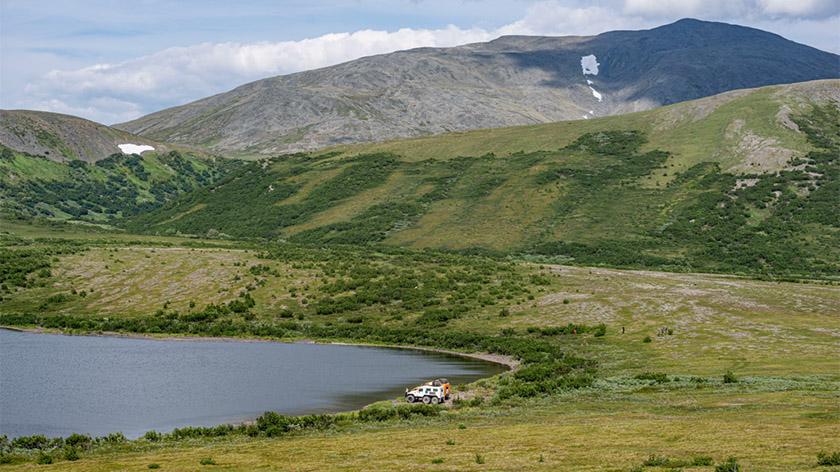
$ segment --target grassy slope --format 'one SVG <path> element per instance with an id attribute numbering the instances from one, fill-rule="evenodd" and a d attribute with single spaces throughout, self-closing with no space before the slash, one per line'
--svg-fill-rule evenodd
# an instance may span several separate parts
<path id="1" fill-rule="evenodd" d="M 45 470 L 106 470 L 143 469 L 150 463 L 160 464 L 162 470 L 206 470 L 198 461 L 209 456 L 224 470 L 291 468 L 297 470 L 347 469 L 514 470 L 629 470 L 654 454 L 690 461 L 697 456 L 711 456 L 718 463 L 733 455 L 747 471 L 815 470 L 817 451 L 835 451 L 838 428 L 838 311 L 840 292 L 835 285 L 760 282 L 722 276 L 648 272 L 546 265 L 518 267 L 523 274 L 543 274 L 549 285 L 522 284 L 536 297 L 502 297 L 489 306 L 475 308 L 447 325 L 447 330 L 495 333 L 506 327 L 524 333 L 528 326 L 561 326 L 569 323 L 608 324 L 607 337 L 560 336 L 567 350 L 600 360 L 599 381 L 591 388 L 535 399 L 514 399 L 493 407 L 462 408 L 437 418 L 340 427 L 325 433 L 302 433 L 276 439 L 199 440 L 154 444 L 143 441 L 83 455 L 82 460 L 38 467 Z M 403 319 L 395 319 L 389 309 L 373 307 L 329 315 L 317 315 L 296 301 L 305 290 L 318 300 L 324 265 L 262 258 L 248 249 L 165 247 L 150 237 L 145 244 L 108 243 L 79 254 L 62 256 L 46 279 L 35 278 L 32 287 L 16 289 L 3 304 L 4 311 L 29 310 L 52 294 L 69 292 L 70 287 L 92 291 L 85 299 L 78 297 L 46 307 L 45 313 L 87 313 L 96 316 L 148 316 L 167 301 L 180 312 L 190 312 L 188 302 L 198 296 L 224 300 L 254 281 L 266 280 L 254 290 L 256 321 L 276 321 L 283 304 L 317 323 L 339 323 L 360 313 L 369 325 L 411 326 L 418 313 L 402 309 Z M 644 371 L 657 371 L 679 376 L 680 381 L 661 384 L 631 378 Z M 256 277 L 248 268 L 257 263 L 270 266 L 277 272 Z M 723 385 L 721 374 L 732 369 L 742 381 Z M 672 336 L 656 337 L 655 329 L 665 324 L 675 330 Z M 29 234 L 59 237 L 63 234 L 40 227 Z M 141 286 L 145 301 L 124 305 Z M 437 264 L 414 264 L 425 273 Z M 711 471 L 713 467 L 686 467 L 682 470 Z M 499 317 L 501 307 L 507 307 L 511 315 Z M 703 376 L 708 382 L 696 383 L 690 377 Z M 26 466 L 5 466 L 5 470 L 23 470 Z M 480 454 L 485 463 L 477 465 L 474 454 Z M 652 336 L 652 343 L 642 343 L 644 334 Z"/>
<path id="2" fill-rule="evenodd" d="M 21 153 L 5 148 L 0 159 L 0 209 L 29 217 L 42 217 L 60 220 L 72 220 L 99 223 L 112 222 L 120 217 L 150 211 L 181 194 L 194 188 L 215 182 L 237 167 L 239 162 L 212 159 L 202 154 L 172 152 L 165 154 L 146 152 L 141 156 L 116 154 L 91 164 L 82 161 L 58 162 L 44 157 Z"/>
<path id="3" fill-rule="evenodd" d="M 408 247 L 562 255 L 586 263 L 637 264 L 667 268 L 689 266 L 695 270 L 806 273 L 813 267 L 840 263 L 835 225 L 797 223 L 796 233 L 772 243 L 790 257 L 785 261 L 755 261 L 741 248 L 714 248 L 719 235 L 709 236 L 696 229 L 673 237 L 673 223 L 684 229 L 701 214 L 713 213 L 716 204 L 703 196 L 729 194 L 740 178 L 758 179 L 765 194 L 740 198 L 730 216 L 749 211 L 752 219 L 718 231 L 724 235 L 742 231 L 746 244 L 760 253 L 768 250 L 759 224 L 770 215 L 784 211 L 771 192 L 787 188 L 799 196 L 794 206 L 808 205 L 807 185 L 823 186 L 799 168 L 800 181 L 772 182 L 778 170 L 795 168 L 791 160 L 815 148 L 790 120 L 811 113 L 815 104 L 836 110 L 840 84 L 834 80 L 734 92 L 642 113 L 573 122 L 476 131 L 338 149 L 315 155 L 286 156 L 250 164 L 243 172 L 210 190 L 196 191 L 152 214 L 140 216 L 129 225 L 136 230 L 169 233 L 205 234 L 209 229 L 239 237 L 283 238 L 301 242 L 381 243 Z M 641 146 L 607 154 L 575 144 L 589 133 L 615 135 L 632 129 L 645 139 Z M 667 157 L 639 164 L 627 164 L 661 150 Z M 716 261 L 708 251 L 738 253 L 731 261 Z M 585 247 L 556 247 L 556 242 L 579 243 Z M 603 256 L 602 244 L 622 253 Z M 831 274 L 831 266 L 816 271 Z"/>

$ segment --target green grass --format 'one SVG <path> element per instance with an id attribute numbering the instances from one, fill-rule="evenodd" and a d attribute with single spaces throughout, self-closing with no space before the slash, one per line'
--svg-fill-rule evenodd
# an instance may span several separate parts
<path id="1" fill-rule="evenodd" d="M 281 156 L 252 163 L 208 190 L 198 189 L 154 212 L 135 217 L 127 226 L 134 231 L 168 234 L 220 234 L 238 238 L 282 239 L 305 244 L 374 244 L 475 253 L 541 257 L 546 261 L 670 270 L 753 274 L 779 278 L 835 277 L 840 260 L 836 232 L 840 219 L 830 200 L 838 185 L 837 160 L 824 157 L 836 153 L 840 142 L 818 138 L 836 136 L 837 107 L 808 98 L 811 88 L 836 87 L 836 80 L 736 92 L 648 112 L 585 121 L 479 131 L 347 148 L 322 153 Z M 817 123 L 793 131 L 791 121 Z M 779 114 L 783 107 L 791 108 L 784 125 Z"/>
<path id="2" fill-rule="evenodd" d="M 146 153 L 142 156 L 116 154 L 91 164 L 76 160 L 66 163 L 54 161 L 42 156 L 36 156 L 15 152 L 3 147 L 0 163 L 0 211 L 18 216 L 62 220 L 72 220 L 97 223 L 118 221 L 120 217 L 150 211 L 181 194 L 197 187 L 213 183 L 238 166 L 238 161 L 219 160 L 215 162 L 204 159 L 203 155 L 173 151 L 167 154 Z"/>

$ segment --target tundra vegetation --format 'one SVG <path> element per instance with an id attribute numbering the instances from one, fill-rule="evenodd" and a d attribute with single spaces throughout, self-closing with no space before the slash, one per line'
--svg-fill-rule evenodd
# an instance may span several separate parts
<path id="1" fill-rule="evenodd" d="M 36 462 L 67 470 L 142 469 L 153 463 L 166 470 L 199 470 L 209 458 L 222 468 L 245 470 L 282 463 L 305 469 L 333 466 L 398 468 L 419 462 L 462 469 L 590 470 L 595 462 L 611 470 L 651 469 L 713 470 L 732 466 L 731 456 L 742 470 L 785 470 L 815 467 L 832 459 L 838 418 L 836 369 L 840 291 L 828 281 L 783 282 L 725 276 L 525 263 L 519 260 L 394 248 L 332 245 L 326 248 L 285 243 L 191 240 L 156 237 L 130 242 L 102 232 L 80 240 L 76 228 L 66 240 L 59 227 L 10 225 L 20 235 L 4 234 L 2 324 L 73 333 L 121 332 L 160 335 L 259 337 L 292 341 L 300 339 L 410 345 L 504 354 L 523 360 L 517 371 L 454 389 L 458 395 L 451 407 L 413 406 L 388 400 L 356 412 L 288 418 L 269 411 L 251 425 L 180 429 L 165 433 L 151 431 L 138 440 L 127 440 L 117 432 L 101 439 L 79 434 L 66 438 L 27 437 L 2 439 L 2 466 L 10 471 Z M 417 440 L 408 444 L 392 438 L 410 435 Z"/>
<path id="2" fill-rule="evenodd" d="M 521 362 L 515 371 L 455 388 L 452 406 L 411 406 L 390 398 L 356 412 L 288 417 L 267 411 L 252 424 L 153 432 L 131 441 L 118 432 L 99 439 L 87 436 L 0 438 L 0 462 L 5 470 L 24 470 L 38 463 L 45 470 L 179 470 L 289 468 L 521 470 L 648 470 L 745 471 L 825 470 L 838 463 L 840 307 L 837 273 L 838 116 L 836 107 L 817 107 L 795 119 L 808 148 L 788 170 L 750 174 L 729 172 L 720 162 L 692 162 L 651 144 L 651 132 L 627 127 L 581 132 L 554 150 L 526 150 L 509 154 L 411 160 L 383 149 L 357 154 L 299 154 L 245 165 L 210 187 L 197 190 L 125 223 L 139 235 L 4 218 L 0 246 L 0 325 L 78 334 L 113 332 L 154 336 L 215 336 L 419 346 L 505 355 Z M 491 210 L 521 218 L 492 231 Z M 509 199 L 513 189 L 523 189 L 519 204 Z"/>

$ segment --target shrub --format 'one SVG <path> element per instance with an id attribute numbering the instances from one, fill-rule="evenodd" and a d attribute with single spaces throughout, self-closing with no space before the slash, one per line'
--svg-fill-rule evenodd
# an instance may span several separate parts
<path id="1" fill-rule="evenodd" d="M 657 383 L 665 383 L 670 381 L 667 374 L 659 372 L 644 372 L 646 373 L 636 375 L 634 378 L 640 380 L 651 380 Z"/>
<path id="2" fill-rule="evenodd" d="M 460 424 L 459 423 L 458 428 L 462 430 L 467 429 L 466 425 L 462 424 Z"/>
<path id="3" fill-rule="evenodd" d="M 733 383 L 737 383 L 738 381 L 737 377 L 730 371 L 728 371 L 724 374 L 723 378 L 723 382 L 726 384 Z"/>
<path id="4" fill-rule="evenodd" d="M 49 454 L 45 453 L 42 451 L 40 451 L 36 459 L 36 463 L 39 464 L 45 465 L 46 464 L 52 464 L 53 462 L 53 457 Z"/>
<path id="5" fill-rule="evenodd" d="M 152 469 L 159 469 L 160 467 L 160 465 L 156 463 L 151 463 L 147 465 L 147 468 Z"/>
<path id="6" fill-rule="evenodd" d="M 742 470 L 738 463 L 736 457 L 729 457 L 726 462 L 722 463 L 715 467 L 715 472 L 741 472 Z"/>
<path id="7" fill-rule="evenodd" d="M 819 452 L 817 455 L 818 461 L 818 465 L 827 466 L 836 466 L 840 465 L 840 451 L 835 451 L 837 452 L 831 453 Z"/>
<path id="8" fill-rule="evenodd" d="M 102 438 L 102 442 L 113 444 L 117 444 L 126 443 L 127 439 L 122 432 L 118 431 L 115 433 L 110 434 L 107 436 Z"/>
<path id="9" fill-rule="evenodd" d="M 216 463 L 211 457 L 201 458 L 200 463 L 202 465 L 216 465 Z"/>
<path id="10" fill-rule="evenodd" d="M 440 458 L 436 458 L 438 459 L 434 459 L 430 462 L 433 464 L 442 464 L 444 461 L 444 459 Z"/>
<path id="11" fill-rule="evenodd" d="M 712 458 L 708 456 L 698 456 L 693 458 L 692 463 L 693 466 L 712 466 L 714 463 Z"/>
<path id="12" fill-rule="evenodd" d="M 78 451 L 76 447 L 70 446 L 66 446 L 64 450 L 64 452 L 63 456 L 65 460 L 71 461 L 75 461 L 79 459 Z"/>
<path id="13" fill-rule="evenodd" d="M 651 337 L 648 335 L 649 336 L 645 336 L 645 338 L 643 340 L 644 343 L 651 343 L 652 341 Z"/>
<path id="14" fill-rule="evenodd" d="M 483 456 L 477 453 L 475 455 L 475 462 L 478 464 L 484 464 L 485 462 Z"/>
<path id="15" fill-rule="evenodd" d="M 657 456 L 656 454 L 652 454 L 643 462 L 643 466 L 666 466 L 669 462 L 667 458 L 663 456 Z"/>
<path id="16" fill-rule="evenodd" d="M 77 433 L 73 433 L 65 439 L 65 443 L 70 446 L 75 447 L 86 448 L 90 446 L 92 442 L 92 438 L 88 435 L 82 435 Z"/>
<path id="17" fill-rule="evenodd" d="M 157 432 L 154 430 L 150 430 L 145 433 L 144 437 L 147 441 L 154 442 L 158 441 L 162 438 L 162 434 Z"/>
<path id="18" fill-rule="evenodd" d="M 455 445 L 455 442 L 452 440 L 447 440 L 445 444 L 450 446 Z"/>
<path id="19" fill-rule="evenodd" d="M 43 435 L 35 435 L 27 437 L 24 436 L 13 439 L 10 444 L 12 448 L 35 449 L 41 449 L 48 445 L 50 441 Z"/>

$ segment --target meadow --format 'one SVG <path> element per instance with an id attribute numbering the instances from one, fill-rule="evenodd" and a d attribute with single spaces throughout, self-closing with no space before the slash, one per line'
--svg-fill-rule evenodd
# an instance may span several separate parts
<path id="1" fill-rule="evenodd" d="M 285 243 L 235 242 L 93 233 L 74 227 L 37 226 L 3 222 L 3 249 L 12 251 L 54 248 L 45 266 L 26 272 L 22 286 L 5 281 L 0 322 L 77 333 L 108 331 L 138 332 L 156 336 L 220 334 L 281 339 L 420 345 L 458 351 L 494 352 L 523 359 L 520 370 L 456 388 L 457 402 L 432 414 L 395 414 L 402 402 L 388 398 L 359 412 L 336 415 L 310 427 L 225 432 L 151 436 L 132 441 L 100 439 L 29 449 L 3 442 L 3 470 L 147 470 L 156 466 L 163 470 L 393 470 L 411 468 L 426 470 L 732 470 L 731 456 L 741 471 L 835 470 L 819 464 L 818 454 L 837 452 L 840 429 L 840 327 L 840 288 L 828 281 L 779 282 L 716 274 L 676 273 L 534 263 L 519 260 L 381 247 L 334 246 L 326 248 Z"/>

